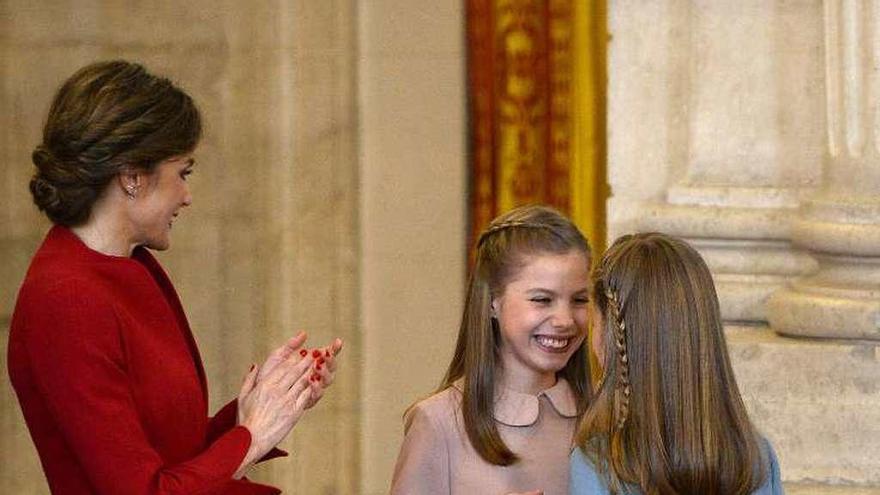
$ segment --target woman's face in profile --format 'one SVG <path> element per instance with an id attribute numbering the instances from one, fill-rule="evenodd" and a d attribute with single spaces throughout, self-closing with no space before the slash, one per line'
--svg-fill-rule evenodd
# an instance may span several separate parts
<path id="1" fill-rule="evenodd" d="M 191 153 L 164 160 L 150 172 L 145 174 L 144 187 L 139 192 L 131 209 L 132 236 L 135 243 L 157 250 L 169 249 L 170 244 L 170 233 L 173 223 L 183 207 L 189 206 L 193 201 L 186 178 L 193 172 L 194 162 Z"/>

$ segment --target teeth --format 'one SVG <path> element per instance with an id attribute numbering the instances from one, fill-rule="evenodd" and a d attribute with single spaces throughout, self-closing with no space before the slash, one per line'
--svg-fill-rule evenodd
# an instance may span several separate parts
<path id="1" fill-rule="evenodd" d="M 561 349 L 565 347 L 569 344 L 570 339 L 566 338 L 557 338 L 546 336 L 540 335 L 535 338 L 539 344 L 546 347 L 558 349 Z"/>

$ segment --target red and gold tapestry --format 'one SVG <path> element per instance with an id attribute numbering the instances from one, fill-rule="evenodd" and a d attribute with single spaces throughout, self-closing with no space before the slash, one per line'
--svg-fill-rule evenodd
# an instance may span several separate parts
<path id="1" fill-rule="evenodd" d="M 532 203 L 549 204 L 570 215 L 589 238 L 597 251 L 601 251 L 605 234 L 605 44 L 606 37 L 604 0 L 467 0 L 468 75 L 470 126 L 471 242 L 494 216 L 517 205 Z"/>

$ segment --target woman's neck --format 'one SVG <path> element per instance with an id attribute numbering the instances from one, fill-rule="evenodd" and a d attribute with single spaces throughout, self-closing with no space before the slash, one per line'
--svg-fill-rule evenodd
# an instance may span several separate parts
<path id="1" fill-rule="evenodd" d="M 111 206 L 112 199 L 105 196 L 94 203 L 89 219 L 83 224 L 70 229 L 88 248 L 106 255 L 123 257 L 127 257 L 131 255 L 136 244 L 131 242 L 121 210 Z"/>
<path id="2" fill-rule="evenodd" d="M 83 225 L 71 228 L 72 232 L 88 247 L 93 250 L 106 255 L 122 257 L 126 257 L 130 256 L 133 250 L 134 246 L 124 240 L 118 231 L 107 226 L 90 222 Z"/>

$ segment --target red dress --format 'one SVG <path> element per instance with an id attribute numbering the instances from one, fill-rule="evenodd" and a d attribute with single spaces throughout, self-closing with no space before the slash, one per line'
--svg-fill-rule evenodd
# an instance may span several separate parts
<path id="1" fill-rule="evenodd" d="M 246 454 L 252 437 L 246 428 L 236 425 L 235 400 L 210 419 L 207 414 L 207 386 L 199 352 L 175 290 L 156 259 L 145 248 L 136 248 L 130 258 L 108 256 L 89 249 L 68 228 L 57 226 L 51 229 L 32 262 L 19 294 L 11 325 L 8 349 L 9 374 L 53 494 L 215 494 L 232 495 L 281 493 L 276 488 L 231 478 Z"/>

